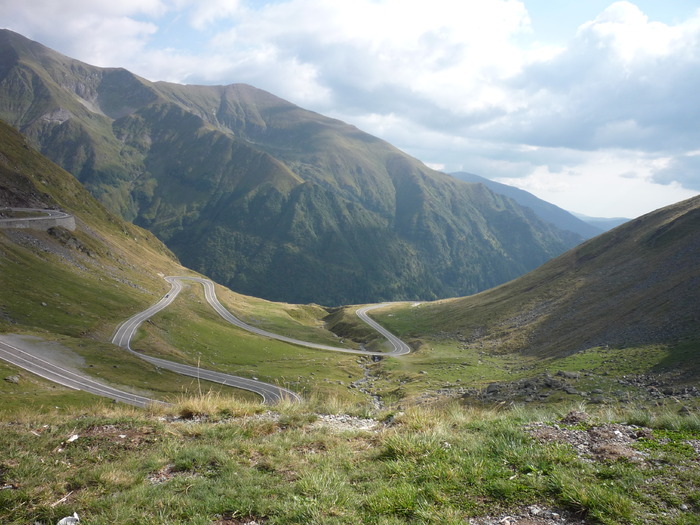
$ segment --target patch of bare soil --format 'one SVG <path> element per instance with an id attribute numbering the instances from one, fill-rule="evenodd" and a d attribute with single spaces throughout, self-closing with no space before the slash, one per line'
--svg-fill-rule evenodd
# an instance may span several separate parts
<path id="1" fill-rule="evenodd" d="M 581 428 L 570 428 L 556 424 L 535 423 L 528 426 L 527 430 L 536 439 L 541 442 L 567 443 L 573 447 L 579 457 L 587 461 L 614 461 L 620 459 L 624 459 L 634 462 L 643 463 L 646 457 L 645 453 L 635 449 L 632 445 L 641 439 L 649 439 L 653 436 L 650 429 L 636 426 L 610 423 Z M 576 425 L 583 422 L 587 419 L 583 413 L 571 412 L 560 421 L 564 425 Z"/>
<path id="2" fill-rule="evenodd" d="M 158 470 L 149 474 L 146 479 L 153 485 L 159 485 L 167 482 L 175 478 L 186 478 L 190 479 L 199 477 L 201 474 L 195 471 L 185 471 L 179 470 L 172 464 L 167 464 Z"/>
<path id="3" fill-rule="evenodd" d="M 138 449 L 142 444 L 155 442 L 158 438 L 155 429 L 147 426 L 136 428 L 124 428 L 114 425 L 103 425 L 89 428 L 79 435 L 79 438 L 92 447 L 108 446 L 115 447 L 122 449 Z"/>
<path id="4" fill-rule="evenodd" d="M 328 428 L 335 431 L 373 430 L 377 429 L 381 425 L 377 420 L 356 417 L 345 414 L 331 414 L 325 415 L 321 414 L 310 426 L 312 428 Z"/>
<path id="5" fill-rule="evenodd" d="M 569 512 L 543 508 L 536 505 L 533 505 L 515 510 L 511 513 L 498 516 L 488 516 L 468 519 L 467 523 L 470 525 L 589 525 L 591 522 L 582 519 L 574 515 Z"/>
<path id="6" fill-rule="evenodd" d="M 170 480 L 179 475 L 184 475 L 184 472 L 178 472 L 174 470 L 174 465 L 169 464 L 164 466 L 157 471 L 151 473 L 147 476 L 147 480 L 152 484 L 156 485 L 164 483 Z"/>

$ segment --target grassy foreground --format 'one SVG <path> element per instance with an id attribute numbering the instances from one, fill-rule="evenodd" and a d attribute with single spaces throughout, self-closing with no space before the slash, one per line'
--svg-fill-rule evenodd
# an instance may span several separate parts
<path id="1" fill-rule="evenodd" d="M 573 421 L 561 420 L 569 409 L 479 409 L 455 402 L 374 413 L 327 398 L 294 405 L 263 406 L 212 395 L 186 399 L 171 407 L 142 411 L 104 403 L 69 414 L 34 413 L 3 419 L 0 428 L 0 523 L 53 523 L 76 511 L 89 524 L 335 523 L 465 523 L 471 517 L 497 515 L 533 505 L 575 515 L 589 523 L 697 523 L 700 506 L 700 417 L 693 413 L 620 411 L 599 408 Z M 628 446 L 615 449 L 609 441 L 603 455 L 585 455 L 572 444 L 542 437 L 564 432 L 580 436 L 591 436 L 618 428 L 637 436 Z"/>

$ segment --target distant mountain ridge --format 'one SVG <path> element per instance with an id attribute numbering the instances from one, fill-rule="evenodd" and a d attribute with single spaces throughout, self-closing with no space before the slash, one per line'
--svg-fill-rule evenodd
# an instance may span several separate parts
<path id="1" fill-rule="evenodd" d="M 344 123 L 301 108 L 249 85 L 189 86 L 147 81 L 123 69 L 94 67 L 66 57 L 8 30 L 0 31 L 0 117 L 19 129 L 48 157 L 73 174 L 109 208 L 158 235 L 185 264 L 241 292 L 278 300 L 332 304 L 368 302 L 392 299 L 428 299 L 469 294 L 508 281 L 582 241 L 581 236 L 543 221 L 527 208 L 480 185 L 465 183 L 433 170 L 385 142 Z"/>
<path id="2" fill-rule="evenodd" d="M 606 231 L 614 228 L 628 222 L 631 218 L 619 217 L 608 218 L 598 217 L 591 217 L 583 214 L 577 213 L 571 213 L 576 217 L 585 222 L 597 228 L 600 228 Z"/>
<path id="3" fill-rule="evenodd" d="M 504 195 L 514 200 L 523 206 L 531 208 L 542 220 L 554 224 L 561 229 L 574 232 L 588 239 L 600 234 L 607 228 L 598 227 L 555 205 L 541 199 L 528 192 L 512 186 L 504 184 L 467 172 L 455 172 L 450 175 L 467 182 L 483 184 L 496 193 Z"/>

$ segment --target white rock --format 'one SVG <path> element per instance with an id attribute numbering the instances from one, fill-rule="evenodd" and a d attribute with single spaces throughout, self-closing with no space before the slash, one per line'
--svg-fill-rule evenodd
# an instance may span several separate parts
<path id="1" fill-rule="evenodd" d="M 78 524 L 80 520 L 77 513 L 75 511 L 73 515 L 74 516 L 65 517 L 60 520 L 57 524 L 58 525 L 73 525 Z"/>

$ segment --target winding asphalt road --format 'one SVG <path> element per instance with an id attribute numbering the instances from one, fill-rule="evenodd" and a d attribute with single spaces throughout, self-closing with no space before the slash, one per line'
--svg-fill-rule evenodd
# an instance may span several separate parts
<path id="1" fill-rule="evenodd" d="M 44 220 L 48 218 L 58 219 L 71 218 L 70 214 L 57 210 L 37 208 L 3 208 L 6 210 L 10 210 L 15 212 L 38 213 L 46 214 L 41 216 L 10 218 L 0 218 L 0 222 L 9 222 L 32 221 Z"/>
<path id="2" fill-rule="evenodd" d="M 205 298 L 221 317 L 230 323 L 252 333 L 265 337 L 296 345 L 315 349 L 374 356 L 396 356 L 410 353 L 410 348 L 402 341 L 368 317 L 367 312 L 373 309 L 388 305 L 388 303 L 367 306 L 357 310 L 357 314 L 363 321 L 382 334 L 391 344 L 393 349 L 389 352 L 380 352 L 345 348 L 309 342 L 273 333 L 247 324 L 234 316 L 219 302 L 215 292 L 215 287 L 213 282 L 207 279 L 188 277 L 165 277 L 167 281 L 171 283 L 172 289 L 163 299 L 173 299 L 181 289 L 180 280 L 190 280 L 199 282 L 203 285 L 205 292 Z"/>
<path id="3" fill-rule="evenodd" d="M 254 392 L 262 396 L 264 404 L 273 404 L 282 400 L 300 401 L 301 397 L 293 391 L 274 385 L 260 381 L 205 369 L 150 356 L 133 351 L 129 345 L 139 326 L 146 320 L 162 310 L 172 303 L 182 289 L 181 280 L 190 280 L 201 282 L 205 288 L 205 295 L 209 303 L 220 313 L 221 312 L 215 305 L 228 313 L 219 302 L 215 295 L 213 283 L 205 279 L 195 278 L 165 277 L 171 285 L 171 290 L 157 303 L 145 310 L 134 315 L 118 327 L 112 339 L 112 343 L 126 349 L 142 359 L 156 366 L 184 375 Z"/>
<path id="4" fill-rule="evenodd" d="M 41 358 L 19 348 L 13 344 L 0 340 L 0 358 L 43 378 L 75 390 L 80 390 L 140 407 L 145 407 L 153 403 L 161 403 L 163 402 L 119 390 L 101 383 L 87 376 L 65 368 L 57 364 Z"/>
<path id="5" fill-rule="evenodd" d="M 223 319 L 238 327 L 261 336 L 309 348 L 375 356 L 394 356 L 408 354 L 411 348 L 402 341 L 368 317 L 367 311 L 386 305 L 382 304 L 364 307 L 356 311 L 359 317 L 388 339 L 393 348 L 392 352 L 378 352 L 350 349 L 308 342 L 273 333 L 247 324 L 234 316 L 219 302 L 213 282 L 204 278 L 170 276 L 165 278 L 171 285 L 170 291 L 154 305 L 130 318 L 118 327 L 111 342 L 128 350 L 154 365 L 182 374 L 255 392 L 262 396 L 265 403 L 274 403 L 284 399 L 299 401 L 300 397 L 292 391 L 272 384 L 199 368 L 144 355 L 133 351 L 130 346 L 131 341 L 141 323 L 162 310 L 172 303 L 182 289 L 181 281 L 186 280 L 202 283 L 206 300 Z"/>
<path id="6" fill-rule="evenodd" d="M 410 347 L 366 315 L 370 310 L 384 306 L 388 303 L 361 307 L 356 314 L 366 323 L 383 335 L 393 347 L 390 352 L 378 352 L 337 347 L 304 341 L 273 333 L 247 324 L 232 315 L 218 300 L 213 282 L 204 278 L 170 276 L 165 278 L 171 285 L 170 291 L 154 305 L 130 318 L 118 327 L 112 339 L 112 343 L 126 349 L 146 361 L 158 367 L 184 375 L 254 392 L 260 395 L 266 404 L 272 404 L 283 400 L 300 401 L 301 397 L 296 393 L 286 388 L 256 380 L 231 375 L 149 356 L 135 352 L 130 348 L 130 343 L 140 324 L 171 304 L 182 289 L 181 281 L 186 280 L 202 283 L 206 299 L 222 318 L 234 325 L 261 336 L 309 348 L 347 353 L 376 356 L 398 356 L 410 353 Z M 162 402 L 120 390 L 101 383 L 87 376 L 65 368 L 57 364 L 33 355 L 29 346 L 24 349 L 18 348 L 16 341 L 12 344 L 3 340 L 0 335 L 0 358 L 39 376 L 67 387 L 88 392 L 140 407 Z"/>
<path id="7" fill-rule="evenodd" d="M 154 403 L 158 404 L 164 402 L 120 390 L 104 384 L 88 376 L 66 368 L 58 364 L 35 355 L 31 352 L 32 346 L 28 345 L 23 349 L 19 348 L 17 342 L 11 343 L 3 339 L 0 334 L 0 359 L 10 363 L 43 378 L 72 389 L 87 392 L 140 407 L 145 407 Z M 55 210 L 39 208 L 4 208 L 14 212 L 33 213 L 42 213 L 40 216 L 0 218 L 0 222 L 7 223 L 33 221 L 42 221 L 48 219 L 67 219 L 73 216 L 60 210 Z"/>
<path id="8" fill-rule="evenodd" d="M 363 351 L 357 353 L 363 353 L 371 355 L 390 356 L 396 356 L 408 354 L 411 350 L 409 346 L 399 338 L 383 327 L 378 323 L 370 318 L 367 314 L 370 310 L 378 309 L 389 304 L 388 302 L 359 308 L 356 312 L 357 316 L 364 322 L 385 337 L 392 346 L 393 350 L 387 353 L 377 352 L 367 352 Z"/>

